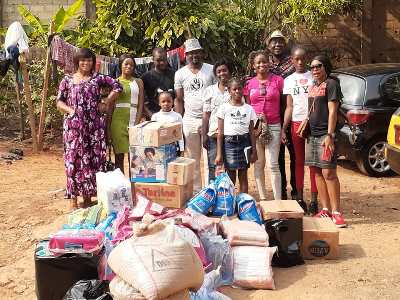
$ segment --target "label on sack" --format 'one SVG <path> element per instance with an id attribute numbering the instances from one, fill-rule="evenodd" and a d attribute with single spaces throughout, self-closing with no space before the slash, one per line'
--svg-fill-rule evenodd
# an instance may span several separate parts
<path id="1" fill-rule="evenodd" d="M 309 245 L 308 250 L 310 253 L 311 254 L 316 257 L 323 257 L 328 255 L 330 251 L 330 247 L 328 243 L 326 241 L 320 240 L 315 240 Z"/>
<path id="2" fill-rule="evenodd" d="M 176 270 L 183 270 L 185 267 L 183 263 L 184 259 L 179 256 L 177 256 L 173 254 L 166 254 L 156 249 L 151 249 L 152 265 L 153 272 L 155 272 L 169 270 L 175 269 Z"/>

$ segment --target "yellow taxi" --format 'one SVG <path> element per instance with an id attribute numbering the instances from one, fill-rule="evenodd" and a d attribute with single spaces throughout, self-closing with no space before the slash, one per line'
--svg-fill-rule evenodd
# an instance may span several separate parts
<path id="1" fill-rule="evenodd" d="M 387 141 L 385 152 L 386 158 L 392 170 L 399 174 L 400 174 L 400 108 L 398 108 L 392 116 L 390 124 L 388 128 Z"/>

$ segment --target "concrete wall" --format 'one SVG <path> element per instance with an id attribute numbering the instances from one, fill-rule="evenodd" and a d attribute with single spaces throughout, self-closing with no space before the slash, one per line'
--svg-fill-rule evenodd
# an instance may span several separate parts
<path id="1" fill-rule="evenodd" d="M 18 5 L 21 4 L 25 5 L 33 14 L 39 16 L 40 19 L 45 20 L 49 20 L 56 12 L 61 5 L 65 8 L 75 2 L 74 0 L 0 0 L 1 5 L 0 26 L 3 27 L 8 27 L 12 22 L 17 21 L 21 21 L 22 19 L 19 14 L 17 8 Z M 86 13 L 86 8 L 85 3 L 82 7 L 82 13 Z"/>

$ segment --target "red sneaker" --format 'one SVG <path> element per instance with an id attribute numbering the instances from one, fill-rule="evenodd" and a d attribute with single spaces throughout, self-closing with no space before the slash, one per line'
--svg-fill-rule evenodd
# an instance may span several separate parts
<path id="1" fill-rule="evenodd" d="M 334 212 L 332 215 L 332 220 L 336 227 L 341 228 L 346 227 L 347 225 L 343 217 L 342 213 L 338 212 Z"/>
<path id="2" fill-rule="evenodd" d="M 332 215 L 329 210 L 325 209 L 322 209 L 320 212 L 315 215 L 314 216 L 314 217 L 319 218 L 332 218 Z"/>

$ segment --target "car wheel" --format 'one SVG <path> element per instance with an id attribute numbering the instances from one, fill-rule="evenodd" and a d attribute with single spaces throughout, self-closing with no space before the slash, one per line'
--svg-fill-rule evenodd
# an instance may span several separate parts
<path id="1" fill-rule="evenodd" d="M 393 173 L 388 162 L 387 161 L 385 155 L 385 144 L 386 142 L 384 138 L 374 138 L 363 150 L 361 156 L 357 161 L 357 165 L 361 172 L 367 175 L 375 177 L 380 177 L 392 175 Z"/>

